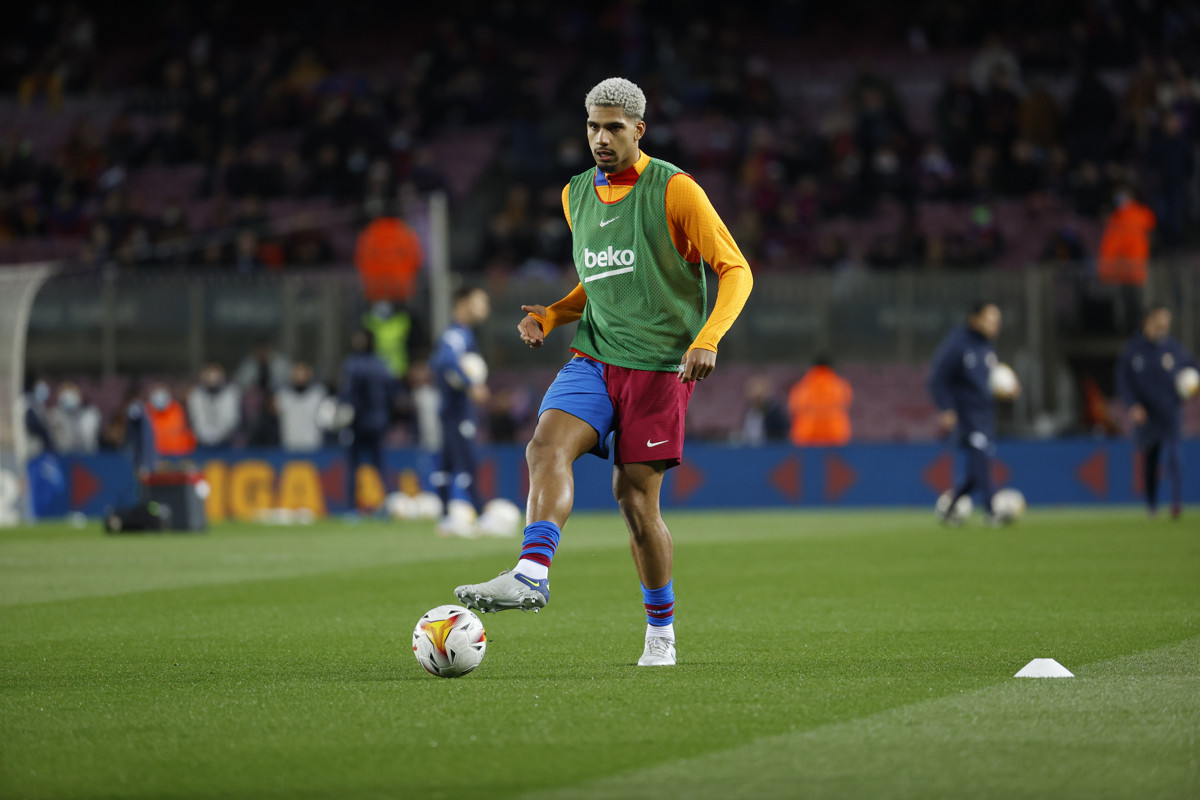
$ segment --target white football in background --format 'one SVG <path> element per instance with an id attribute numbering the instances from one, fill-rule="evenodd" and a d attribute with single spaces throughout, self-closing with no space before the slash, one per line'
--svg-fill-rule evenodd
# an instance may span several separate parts
<path id="1" fill-rule="evenodd" d="M 1185 367 L 1176 373 L 1176 388 L 1179 395 L 1182 399 L 1186 400 L 1196 395 L 1197 391 L 1200 390 L 1200 371 L 1192 367 Z"/>
<path id="2" fill-rule="evenodd" d="M 989 388 L 992 394 L 998 398 L 1007 399 L 1015 396 L 1019 387 L 1019 382 L 1015 372 L 1009 365 L 1001 362 L 990 370 L 989 379 Z"/>
<path id="3" fill-rule="evenodd" d="M 1026 502 L 1022 493 L 1018 490 L 1011 488 L 1007 488 L 997 491 L 992 497 L 992 512 L 999 517 L 1010 520 L 1018 519 L 1023 515 L 1026 509 Z"/>

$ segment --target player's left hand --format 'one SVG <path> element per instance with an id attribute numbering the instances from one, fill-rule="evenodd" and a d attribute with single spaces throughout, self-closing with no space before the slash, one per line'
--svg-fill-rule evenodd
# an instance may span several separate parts
<path id="1" fill-rule="evenodd" d="M 687 351 L 681 360 L 679 371 L 679 378 L 681 382 L 686 383 L 692 381 L 702 380 L 710 375 L 715 367 L 716 359 L 716 352 L 700 348 L 692 348 Z"/>

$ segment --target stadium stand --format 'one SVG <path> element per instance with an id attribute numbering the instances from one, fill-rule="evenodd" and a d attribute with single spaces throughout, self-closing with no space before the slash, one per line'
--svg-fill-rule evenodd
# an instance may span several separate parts
<path id="1" fill-rule="evenodd" d="M 677 163 L 698 177 L 757 272 L 1021 269 L 1038 261 L 1085 270 L 1096 250 L 1115 185 L 1129 182 L 1161 218 L 1155 256 L 1194 253 L 1199 242 L 1195 149 L 1200 132 L 1200 21 L 1181 3 L 1046 2 L 1019 17 L 980 0 L 932 4 L 749 3 L 701 20 L 684 0 L 618 6 L 594 19 L 582 3 L 538 0 L 517 4 L 466 3 L 464 27 L 437 10 L 353 4 L 347 9 L 307 9 L 271 2 L 240 10 L 235 26 L 228 3 L 178 2 L 128 18 L 115 3 L 47 2 L 16 10 L 5 33 L 10 57 L 0 69 L 0 264 L 66 258 L 82 269 L 131 271 L 196 266 L 278 270 L 322 256 L 331 270 L 348 266 L 357 233 L 373 209 L 411 193 L 447 190 L 453 210 L 453 268 L 475 279 L 569 270 L 561 238 L 533 234 L 562 223 L 557 194 L 566 176 L 590 164 L 580 142 L 579 101 L 596 76 L 617 70 L 643 83 L 651 97 L 646 151 Z M 933 429 L 917 365 L 850 365 L 846 376 L 862 391 L 852 413 L 856 438 L 871 441 L 929 438 Z M 725 363 L 693 409 L 696 434 L 724 439 L 740 410 L 739 388 L 752 367 Z M 106 412 L 125 394 L 122 378 L 81 376 Z M 244 229 L 254 230 L 249 258 L 233 247 Z M 769 368 L 781 387 L 794 377 L 789 367 Z M 305 233 L 315 250 L 289 247 L 295 233 Z M 497 237 L 516 216 L 518 234 Z"/>

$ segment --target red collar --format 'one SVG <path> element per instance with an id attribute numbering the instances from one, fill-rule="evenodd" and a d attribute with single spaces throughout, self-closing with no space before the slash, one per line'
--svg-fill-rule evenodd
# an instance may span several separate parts
<path id="1" fill-rule="evenodd" d="M 633 186 L 636 182 L 640 174 L 637 168 L 644 158 L 644 153 L 635 163 L 626 169 L 617 173 L 607 174 L 596 168 L 595 172 L 594 185 L 598 187 L 606 185 L 617 186 Z"/>

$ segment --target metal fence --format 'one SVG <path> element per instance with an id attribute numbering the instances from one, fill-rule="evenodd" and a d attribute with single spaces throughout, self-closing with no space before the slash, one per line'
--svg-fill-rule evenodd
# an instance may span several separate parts
<path id="1" fill-rule="evenodd" d="M 925 363 L 946 331 L 960 320 L 974 299 L 995 300 L 1004 311 L 1004 328 L 997 348 L 1025 376 L 1026 392 L 1016 413 L 1031 423 L 1041 413 L 1065 414 L 1061 375 L 1074 364 L 1113 359 L 1136 320 L 1133 302 L 1166 301 L 1176 310 L 1175 335 L 1193 352 L 1200 350 L 1200 263 L 1157 263 L 1143 298 L 1127 298 L 1117 289 L 1098 286 L 1084 267 L 955 272 L 846 270 L 837 272 L 760 273 L 745 312 L 722 343 L 722 360 L 756 364 L 805 364 L 820 352 L 846 363 Z M 30 367 L 51 374 L 152 374 L 195 375 L 204 363 L 215 360 L 232 367 L 261 340 L 269 340 L 289 356 L 311 362 L 322 377 L 333 378 L 351 332 L 368 309 L 354 271 L 344 268 L 237 277 L 186 271 L 153 276 L 55 277 L 39 293 L 30 316 L 27 357 Z M 565 353 L 570 334 L 554 336 L 551 346 L 531 354 L 514 335 L 522 303 L 550 304 L 574 286 L 574 274 L 559 277 L 471 276 L 490 290 L 494 312 L 480 333 L 482 348 L 494 370 L 559 365 Z M 422 287 L 414 304 L 417 317 L 428 321 L 429 291 Z"/>

